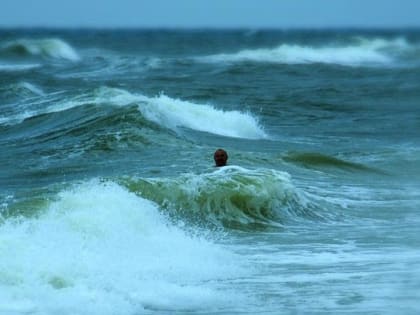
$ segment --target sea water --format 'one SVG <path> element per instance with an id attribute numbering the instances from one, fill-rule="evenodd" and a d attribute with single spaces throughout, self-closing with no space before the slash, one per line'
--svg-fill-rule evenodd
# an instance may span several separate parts
<path id="1" fill-rule="evenodd" d="M 35 314 L 341 314 L 419 314 L 420 305 L 420 32 L 416 30 L 327 30 L 323 31 L 239 30 L 4 30 L 0 34 L 0 315 Z M 216 148 L 224 148 L 229 154 L 228 166 L 215 169 L 212 157 Z"/>

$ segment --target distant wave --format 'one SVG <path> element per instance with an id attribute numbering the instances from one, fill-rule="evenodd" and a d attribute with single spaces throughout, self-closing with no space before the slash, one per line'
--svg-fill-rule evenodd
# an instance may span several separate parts
<path id="1" fill-rule="evenodd" d="M 211 55 L 197 58 L 199 62 L 220 63 L 230 63 L 253 62 L 295 64 L 324 63 L 329 64 L 338 64 L 347 66 L 368 65 L 378 65 L 391 64 L 394 60 L 395 56 L 411 47 L 406 40 L 401 38 L 392 40 L 380 39 L 355 38 L 351 43 L 345 44 L 332 44 L 320 46 L 311 46 L 286 44 L 282 44 L 273 48 L 264 48 L 243 50 L 235 53 Z"/>
<path id="2" fill-rule="evenodd" d="M 315 206 L 306 198 L 305 194 L 297 189 L 292 183 L 288 173 L 267 169 L 251 170 L 236 166 L 227 166 L 210 173 L 198 174 L 186 174 L 174 179 L 157 178 L 153 179 L 129 179 L 124 181 L 129 189 L 146 198 L 156 202 L 176 216 L 180 216 L 185 219 L 203 223 L 210 222 L 214 224 L 222 224 L 227 227 L 245 227 L 249 225 L 271 225 L 276 226 L 284 224 L 289 220 L 318 219 L 323 217 L 316 213 Z"/>
<path id="3" fill-rule="evenodd" d="M 34 56 L 48 58 L 69 60 L 70 61 L 76 61 L 80 60 L 80 58 L 76 51 L 67 43 L 60 39 L 51 38 L 47 39 L 20 39 L 16 40 L 3 44 L 0 48 L 0 55 L 3 55 L 15 57 Z"/>

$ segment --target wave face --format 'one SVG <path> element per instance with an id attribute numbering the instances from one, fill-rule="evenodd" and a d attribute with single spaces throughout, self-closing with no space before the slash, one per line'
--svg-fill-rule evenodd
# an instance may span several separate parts
<path id="1" fill-rule="evenodd" d="M 154 179 L 128 180 L 124 183 L 133 191 L 139 195 L 156 202 L 170 211 L 176 216 L 200 223 L 211 223 L 217 225 L 221 224 L 230 227 L 244 227 L 257 225 L 280 226 L 288 221 L 321 218 L 315 211 L 315 205 L 311 203 L 307 197 L 292 184 L 289 174 L 283 172 L 265 169 L 250 170 L 236 166 L 226 166 L 211 173 L 199 174 L 187 174 L 175 179 Z"/>
<path id="2" fill-rule="evenodd" d="M 211 55 L 197 59 L 203 62 L 218 63 L 235 63 L 250 62 L 269 63 L 292 64 L 305 64 L 316 63 L 335 64 L 347 66 L 372 65 L 391 65 L 394 61 L 397 55 L 414 48 L 409 45 L 406 40 L 402 39 L 387 40 L 383 39 L 376 39 L 356 38 L 352 42 L 344 44 L 324 44 L 320 46 L 309 46 L 298 44 L 282 44 L 273 48 L 250 49 L 242 50 L 236 53 Z"/>
<path id="3" fill-rule="evenodd" d="M 79 61 L 80 58 L 76 51 L 67 43 L 61 39 L 51 38 L 45 39 L 21 39 L 12 41 L 4 44 L 0 49 L 0 55 L 9 55 L 13 57 L 23 57 L 30 56 L 47 58 L 68 60 L 71 61 Z"/>
<path id="4" fill-rule="evenodd" d="M 180 311 L 191 309 L 209 311 L 216 305 L 220 307 L 235 300 L 240 295 L 228 291 L 220 292 L 217 284 L 202 284 L 210 280 L 230 278 L 242 275 L 244 271 L 234 254 L 203 237 L 191 236 L 176 226 L 170 225 L 154 203 L 134 195 L 115 183 L 92 180 L 63 191 L 51 202 L 39 210 L 37 216 L 23 220 L 8 220 L 0 226 L 0 312 L 6 314 L 34 313 L 39 314 L 99 314 L 104 315 L 120 313 L 133 314 L 147 310 L 168 309 Z"/>

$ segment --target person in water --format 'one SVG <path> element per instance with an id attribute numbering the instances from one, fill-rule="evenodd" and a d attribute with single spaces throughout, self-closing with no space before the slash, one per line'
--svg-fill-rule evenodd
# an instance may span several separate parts
<path id="1" fill-rule="evenodd" d="M 214 154 L 214 159 L 216 168 L 217 167 L 221 167 L 226 165 L 228 159 L 228 155 L 226 151 L 222 149 L 217 149 Z"/>

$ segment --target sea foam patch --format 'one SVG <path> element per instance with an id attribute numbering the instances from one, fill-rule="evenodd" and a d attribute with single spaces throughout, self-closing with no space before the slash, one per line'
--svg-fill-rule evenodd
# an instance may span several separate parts
<path id="1" fill-rule="evenodd" d="M 240 261 L 229 250 L 202 237 L 190 235 L 178 227 L 168 223 L 155 204 L 131 193 L 115 183 L 94 180 L 60 192 L 56 201 L 52 202 L 39 217 L 5 221 L 0 228 L 0 313 L 24 314 L 28 313 L 39 314 L 136 314 L 147 309 L 167 311 L 182 310 L 209 310 L 228 305 L 237 299 L 238 295 L 219 288 L 217 284 L 243 273 Z"/>

